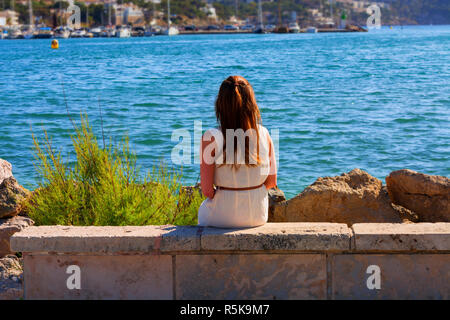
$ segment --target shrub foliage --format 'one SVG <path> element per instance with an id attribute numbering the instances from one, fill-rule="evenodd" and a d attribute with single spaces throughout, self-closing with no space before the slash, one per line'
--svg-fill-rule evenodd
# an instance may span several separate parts
<path id="1" fill-rule="evenodd" d="M 161 164 L 143 176 L 139 174 L 134 153 L 130 152 L 128 138 L 115 145 L 110 141 L 108 145 L 101 147 L 89 123 L 87 116 L 81 116 L 81 125 L 74 125 L 75 132 L 71 137 L 76 160 L 74 165 L 65 164 L 60 152 L 55 151 L 46 131 L 41 142 L 33 133 L 35 160 L 35 167 L 38 173 L 38 186 L 27 206 L 28 215 L 39 225 L 74 225 L 78 226 L 101 225 L 161 225 L 165 224 L 190 225 L 197 223 L 197 210 L 203 198 L 199 190 L 194 188 L 186 188 L 181 185 L 181 175 Z"/>

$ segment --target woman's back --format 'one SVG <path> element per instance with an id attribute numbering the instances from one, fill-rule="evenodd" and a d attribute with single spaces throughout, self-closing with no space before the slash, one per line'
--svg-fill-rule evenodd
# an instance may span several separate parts
<path id="1" fill-rule="evenodd" d="M 216 101 L 215 110 L 219 128 L 208 130 L 202 138 L 200 171 L 202 191 L 207 198 L 200 206 L 198 216 L 199 225 L 219 227 L 252 227 L 261 225 L 267 222 L 268 214 L 268 189 L 276 186 L 276 165 L 273 144 L 267 129 L 262 126 L 260 113 L 256 100 L 253 89 L 247 80 L 239 76 L 230 76 L 222 82 Z"/>
<path id="2" fill-rule="evenodd" d="M 228 164 L 221 164 L 222 160 L 215 159 L 215 168 L 214 183 L 218 188 L 213 199 L 207 199 L 202 205 L 199 210 L 199 225 L 206 226 L 225 227 L 252 227 L 262 225 L 267 222 L 268 214 L 268 195 L 266 187 L 264 184 L 269 174 L 270 166 L 270 137 L 266 128 L 259 125 L 259 155 L 260 163 L 255 166 L 240 165 L 236 167 Z M 216 145 L 217 150 L 221 150 L 222 145 Z M 241 190 L 247 188 L 254 188 L 247 190 Z M 242 189 L 240 190 L 228 190 L 230 189 Z"/>
<path id="3" fill-rule="evenodd" d="M 259 150 L 250 150 L 250 153 L 258 153 L 260 161 L 260 164 L 256 166 L 239 165 L 238 167 L 229 165 L 222 165 L 218 164 L 216 159 L 216 167 L 214 181 L 215 186 L 221 186 L 235 188 L 251 187 L 258 186 L 264 183 L 269 173 L 269 163 L 270 165 L 269 152 L 270 148 L 268 139 L 269 135 L 267 129 L 261 125 L 258 125 L 259 145 Z M 217 149 L 222 150 L 223 146 L 218 144 Z M 257 148 L 255 144 L 253 148 Z"/>

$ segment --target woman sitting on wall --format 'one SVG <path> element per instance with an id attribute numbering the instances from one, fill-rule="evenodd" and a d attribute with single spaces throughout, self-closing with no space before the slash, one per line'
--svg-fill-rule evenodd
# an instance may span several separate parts
<path id="1" fill-rule="evenodd" d="M 200 170 L 202 192 L 207 198 L 199 208 L 198 217 L 199 225 L 228 228 L 237 227 L 253 227 L 265 224 L 268 218 L 268 189 L 276 187 L 276 163 L 273 143 L 267 129 L 260 124 L 261 120 L 260 114 L 252 87 L 247 80 L 239 76 L 229 76 L 221 85 L 215 105 L 215 110 L 219 128 L 206 131 L 202 139 L 200 156 L 201 160 Z"/>

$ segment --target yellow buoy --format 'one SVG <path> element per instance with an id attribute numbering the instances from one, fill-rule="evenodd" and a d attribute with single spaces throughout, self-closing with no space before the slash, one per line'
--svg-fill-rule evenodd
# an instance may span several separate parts
<path id="1" fill-rule="evenodd" d="M 52 40 L 51 44 L 51 48 L 53 49 L 57 49 L 59 48 L 59 44 L 58 40 L 54 39 L 55 40 Z"/>

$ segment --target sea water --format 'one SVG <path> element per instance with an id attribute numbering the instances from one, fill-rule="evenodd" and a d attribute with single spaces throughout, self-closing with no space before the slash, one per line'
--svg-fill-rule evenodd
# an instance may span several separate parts
<path id="1" fill-rule="evenodd" d="M 214 103 L 221 82 L 229 75 L 241 75 L 248 79 L 254 88 L 264 124 L 270 131 L 279 133 L 278 145 L 279 161 L 278 184 L 289 198 L 300 192 L 320 176 L 332 176 L 360 168 L 381 179 L 394 170 L 408 168 L 430 174 L 450 176 L 450 26 L 418 26 L 387 28 L 361 33 L 199 35 L 166 37 L 128 38 L 61 39 L 58 51 L 50 49 L 50 40 L 0 40 L 0 157 L 14 164 L 14 174 L 21 184 L 31 188 L 36 187 L 36 174 L 33 166 L 32 131 L 39 137 L 45 128 L 52 138 L 53 145 L 61 150 L 66 160 L 73 161 L 73 154 L 69 153 L 73 131 L 68 114 L 77 121 L 81 112 L 87 113 L 97 135 L 101 136 L 100 105 L 102 110 L 104 136 L 118 140 L 128 134 L 133 150 L 138 154 L 138 163 L 144 171 L 162 160 L 177 169 L 182 167 L 171 162 L 171 152 L 178 142 L 171 139 L 175 129 L 187 129 L 194 136 L 194 121 L 201 121 L 203 130 L 216 126 Z M 192 140 L 192 163 L 182 165 L 184 184 L 192 184 L 198 180 L 199 168 L 194 162 L 194 144 Z"/>

